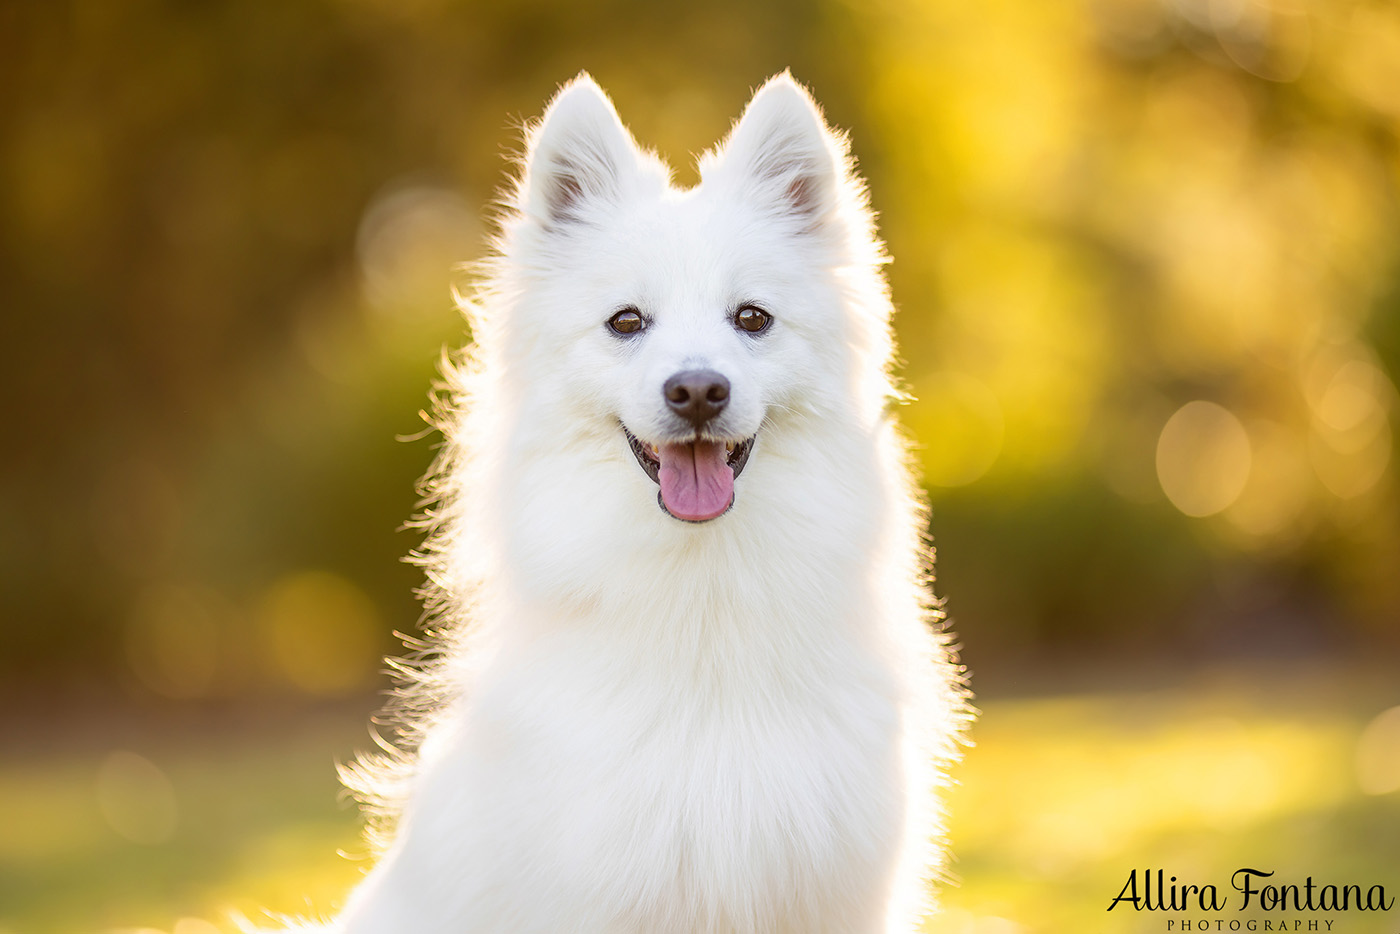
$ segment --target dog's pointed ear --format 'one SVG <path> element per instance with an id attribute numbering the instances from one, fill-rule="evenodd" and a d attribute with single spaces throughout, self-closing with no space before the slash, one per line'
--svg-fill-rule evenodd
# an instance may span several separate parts
<path id="1" fill-rule="evenodd" d="M 766 201 L 779 212 L 796 218 L 809 227 L 816 227 L 838 204 L 841 186 L 848 173 L 845 142 L 828 128 L 817 105 L 807 91 L 785 71 L 766 82 L 755 94 L 729 136 L 707 160 L 706 167 L 741 189 L 745 197 Z"/>
<path id="2" fill-rule="evenodd" d="M 557 92 L 539 124 L 529 136 L 518 200 L 522 212 L 551 226 L 577 221 L 589 205 L 597 202 L 618 203 L 640 171 L 638 148 L 604 91 L 584 72 Z"/>

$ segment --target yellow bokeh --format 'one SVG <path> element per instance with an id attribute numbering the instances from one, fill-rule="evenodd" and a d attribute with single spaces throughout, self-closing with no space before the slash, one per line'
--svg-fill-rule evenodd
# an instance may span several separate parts
<path id="1" fill-rule="evenodd" d="M 1379 714 L 1368 723 L 1357 741 L 1356 756 L 1357 782 L 1365 793 L 1375 795 L 1392 793 L 1400 790 L 1400 707 L 1392 707 Z"/>
<path id="2" fill-rule="evenodd" d="M 207 695 L 214 690 L 220 673 L 221 643 L 228 634 L 221 632 L 222 605 L 217 593 L 193 586 L 168 584 L 150 588 L 137 599 L 128 620 L 125 639 L 128 663 L 141 682 L 156 693 L 175 699 L 193 698 Z"/>
<path id="3" fill-rule="evenodd" d="M 258 616 L 267 656 L 273 670 L 291 685 L 310 695 L 337 696 L 361 689 L 373 681 L 379 659 L 374 649 L 381 625 L 373 602 L 356 586 L 343 577 L 324 571 L 305 571 L 289 575 L 275 582 L 264 594 Z"/>
<path id="4" fill-rule="evenodd" d="M 1176 411 L 1164 426 L 1158 439 L 1156 465 L 1159 482 L 1168 499 L 1184 514 L 1194 517 L 1204 517 L 1223 511 L 1239 497 L 1250 475 L 1252 457 L 1249 437 L 1236 415 L 1216 403 L 1199 400 L 1188 403 Z"/>
<path id="5" fill-rule="evenodd" d="M 133 752 L 118 749 L 104 759 L 98 770 L 96 792 L 101 812 L 109 827 L 122 837 L 136 844 L 157 845 L 169 842 L 177 827 L 178 810 L 174 787 L 164 772 L 150 760 Z"/>
<path id="6" fill-rule="evenodd" d="M 951 370 L 930 374 L 913 382 L 915 397 L 905 414 L 906 423 L 922 442 L 920 450 L 924 478 L 928 483 L 942 487 L 958 487 L 977 481 L 994 464 L 1001 451 L 1004 433 L 1003 417 L 998 401 L 987 387 L 972 377 Z"/>
<path id="7" fill-rule="evenodd" d="M 333 761 L 355 755 L 392 629 L 412 629 L 418 573 L 395 560 L 421 545 L 420 529 L 394 536 L 439 440 L 420 421 L 441 349 L 470 341 L 450 294 L 484 252 L 522 133 L 560 83 L 588 68 L 639 140 L 698 182 L 691 156 L 721 139 L 756 85 L 788 66 L 849 139 L 888 250 L 904 420 L 930 500 L 938 581 L 984 714 L 949 796 L 953 885 L 929 930 L 953 934 L 1055 934 L 1144 924 L 1102 909 L 1128 867 L 1165 866 L 1198 882 L 1264 858 L 1337 882 L 1393 872 L 1400 765 L 1394 650 L 1400 646 L 1400 326 L 1400 4 L 1393 0 L 887 0 L 800 5 L 747 0 L 675 5 L 478 4 L 428 0 L 336 0 L 330 4 L 140 3 L 14 3 L 1 31 L 0 236 L 5 289 L 8 444 L 0 445 L 0 544 L 5 598 L 0 664 L 18 716 L 0 754 L 0 934 L 213 934 L 231 904 L 265 928 L 263 910 L 329 912 L 364 871 L 353 808 L 337 809 Z M 1320 690 L 1320 658 L 1355 653 Z M 1219 663 L 1215 686 L 1175 675 Z M 1261 657 L 1297 660 L 1250 679 Z"/>
<path id="8" fill-rule="evenodd" d="M 1277 423 L 1261 421 L 1252 423 L 1248 430 L 1252 453 L 1248 478 L 1239 496 L 1227 507 L 1226 516 L 1238 529 L 1262 541 L 1275 540 L 1294 542 L 1309 528 L 1307 522 L 1313 478 L 1307 450 L 1301 443 L 1296 433 Z"/>

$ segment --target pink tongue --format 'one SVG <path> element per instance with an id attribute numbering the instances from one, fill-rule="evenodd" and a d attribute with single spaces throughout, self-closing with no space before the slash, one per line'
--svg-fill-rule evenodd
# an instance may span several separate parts
<path id="1" fill-rule="evenodd" d="M 662 501 L 671 514 L 680 519 L 699 521 L 715 518 L 727 510 L 733 498 L 733 471 L 726 462 L 727 456 L 726 445 L 718 442 L 697 441 L 693 443 L 662 445 L 659 452 L 660 462 L 659 478 Z"/>

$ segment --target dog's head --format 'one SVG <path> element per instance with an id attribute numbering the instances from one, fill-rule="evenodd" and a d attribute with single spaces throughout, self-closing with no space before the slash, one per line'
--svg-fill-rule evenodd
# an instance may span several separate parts
<path id="1" fill-rule="evenodd" d="M 584 75 L 562 89 L 528 138 L 523 170 L 505 221 L 495 285 L 511 308 L 508 321 L 501 323 L 503 354 L 535 406 L 561 406 L 570 425 L 635 463 L 635 478 L 656 483 L 660 508 L 674 518 L 699 524 L 724 515 L 736 502 L 736 482 L 751 459 L 764 457 L 765 439 L 778 424 L 795 419 L 828 419 L 885 402 L 889 309 L 878 267 L 882 260 L 861 185 L 852 173 L 844 140 L 830 132 L 809 95 L 785 73 L 759 89 L 727 139 L 700 160 L 701 184 L 685 191 L 672 186 L 666 166 L 636 145 L 605 94 Z"/>

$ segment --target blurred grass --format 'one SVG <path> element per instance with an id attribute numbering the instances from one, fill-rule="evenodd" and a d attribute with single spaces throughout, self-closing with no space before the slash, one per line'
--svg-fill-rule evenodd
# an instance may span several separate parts
<path id="1" fill-rule="evenodd" d="M 1364 795 L 1355 774 L 1357 740 L 1368 721 L 1400 700 L 1400 688 L 1383 672 L 1353 668 L 1237 670 L 1173 679 L 1144 675 L 1133 687 L 987 701 L 950 799 L 956 883 L 942 889 L 943 913 L 925 928 L 934 934 L 1059 934 L 1066 931 L 1163 931 L 1169 912 L 1104 911 L 1131 871 L 1162 868 L 1184 881 L 1228 887 L 1230 874 L 1244 864 L 1277 872 L 1276 880 L 1380 884 L 1400 894 L 1400 795 Z M 330 912 L 365 867 L 354 811 L 339 800 L 332 764 L 365 743 L 362 711 L 330 711 L 296 720 L 132 730 L 129 722 L 65 733 L 45 749 L 0 763 L 0 932 L 62 934 L 138 929 L 185 934 L 205 931 L 197 917 L 231 931 L 230 910 L 259 919 L 261 909 L 287 913 Z M 107 824 L 96 790 L 101 764 L 115 747 L 139 752 L 170 778 L 179 818 L 169 842 L 144 846 L 124 840 Z M 1341 915 L 1347 934 L 1394 933 L 1394 912 L 1367 914 Z"/>
<path id="2" fill-rule="evenodd" d="M 145 725 L 133 730 L 129 722 L 64 732 L 62 744 L 0 765 L 0 920 L 0 931 L 22 934 L 69 934 L 140 928 L 172 929 L 180 918 L 207 918 L 229 931 L 228 913 L 237 910 L 256 920 L 265 906 L 293 913 L 329 905 L 356 880 L 364 863 L 335 855 L 361 852 L 356 813 L 339 795 L 333 764 L 368 743 L 363 710 L 339 715 L 323 713 L 287 722 L 266 715 L 202 730 L 197 723 Z M 144 846 L 124 838 L 110 826 L 99 796 L 99 772 L 114 748 L 134 751 L 159 767 L 173 787 L 178 822 L 168 842 Z"/>
<path id="3" fill-rule="evenodd" d="M 1110 691 L 988 703 L 974 730 L 974 740 L 949 801 L 955 884 L 942 890 L 944 913 L 925 929 L 940 934 L 1059 934 L 1070 931 L 1162 932 L 1168 919 L 1203 918 L 1203 912 L 1106 910 L 1134 870 L 1164 870 L 1186 884 L 1215 884 L 1228 898 L 1231 873 L 1244 865 L 1274 871 L 1277 882 L 1386 885 L 1388 896 L 1400 891 L 1400 795 L 1364 795 L 1356 778 L 1357 740 L 1369 720 L 1400 700 L 1400 688 L 1383 671 L 1294 667 L 1223 669 L 1175 683 Z M 1396 913 L 1303 916 L 1303 921 L 1333 917 L 1347 934 L 1394 933 Z M 1239 911 L 1237 895 L 1211 921 L 1283 916 Z"/>

